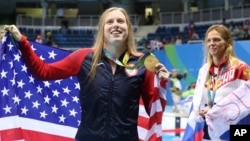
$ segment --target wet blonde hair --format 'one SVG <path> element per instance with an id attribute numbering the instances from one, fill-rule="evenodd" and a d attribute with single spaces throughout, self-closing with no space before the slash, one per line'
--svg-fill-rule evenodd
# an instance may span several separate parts
<path id="1" fill-rule="evenodd" d="M 204 57 L 204 62 L 208 64 L 208 68 L 210 68 L 213 63 L 212 55 L 209 53 L 207 43 L 207 37 L 210 32 L 215 30 L 216 31 L 218 32 L 223 40 L 225 40 L 226 44 L 225 43 L 226 48 L 224 54 L 224 58 L 225 56 L 228 60 L 228 62 L 227 67 L 231 67 L 236 66 L 241 63 L 245 63 L 243 61 L 237 58 L 234 50 L 233 43 L 233 38 L 232 38 L 230 30 L 225 26 L 220 24 L 217 24 L 210 26 L 206 32 L 205 37 L 205 38 Z M 208 73 L 207 76 L 209 75 Z"/>
<path id="2" fill-rule="evenodd" d="M 90 73 L 90 78 L 92 79 L 94 78 L 96 73 L 96 69 L 97 65 L 103 54 L 102 55 L 104 44 L 104 28 L 106 20 L 107 17 L 110 12 L 117 10 L 123 13 L 125 17 L 128 28 L 128 36 L 126 40 L 127 42 L 126 46 L 128 50 L 128 52 L 134 56 L 140 56 L 141 54 L 137 52 L 135 42 L 133 33 L 132 26 L 130 19 L 127 13 L 123 8 L 117 7 L 113 7 L 106 9 L 101 16 L 99 20 L 98 31 L 96 39 L 94 45 L 94 51 L 92 65 Z"/>

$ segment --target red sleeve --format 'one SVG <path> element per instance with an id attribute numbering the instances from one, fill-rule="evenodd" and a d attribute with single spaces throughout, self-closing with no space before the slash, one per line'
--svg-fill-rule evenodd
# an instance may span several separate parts
<path id="1" fill-rule="evenodd" d="M 28 40 L 27 41 L 23 35 L 20 42 L 19 41 L 19 46 L 22 53 L 22 56 L 28 68 L 34 76 L 35 76 L 39 79 L 46 80 L 53 80 L 66 78 L 75 75 L 78 73 L 83 60 L 88 53 L 92 51 L 92 49 L 90 48 L 86 49 L 80 49 L 74 52 L 63 59 L 59 61 L 53 63 L 47 64 L 42 60 L 39 57 L 32 49 L 30 44 Z"/>
<path id="2" fill-rule="evenodd" d="M 166 89 L 166 85 L 167 81 L 165 80 L 160 80 L 160 86 L 156 86 L 158 85 L 154 82 L 157 81 L 153 78 L 157 76 L 156 75 L 154 72 L 151 72 L 146 70 L 146 74 L 144 82 L 142 86 L 143 91 L 142 96 L 142 98 L 146 112 L 150 115 L 150 111 L 153 103 L 157 100 L 159 99 L 161 103 L 162 108 L 165 108 L 166 100 L 161 97 L 161 90 L 160 92 L 159 87 Z M 162 94 L 165 95 L 165 94 L 166 93 Z"/>

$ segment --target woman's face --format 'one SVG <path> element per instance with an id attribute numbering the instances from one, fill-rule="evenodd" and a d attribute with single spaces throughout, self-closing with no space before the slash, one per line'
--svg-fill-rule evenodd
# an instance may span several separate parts
<path id="1" fill-rule="evenodd" d="M 214 58 L 218 58 L 218 59 L 222 58 L 225 52 L 226 48 L 226 41 L 222 38 L 220 33 L 215 30 L 213 30 L 209 32 L 207 36 L 206 47 L 207 47 L 209 52 Z"/>
<path id="2" fill-rule="evenodd" d="M 111 12 L 107 15 L 106 21 L 105 19 L 104 32 L 105 43 L 111 45 L 120 45 L 124 44 L 128 36 L 128 27 L 125 16 L 124 15 L 121 11 L 117 10 L 115 10 Z"/>

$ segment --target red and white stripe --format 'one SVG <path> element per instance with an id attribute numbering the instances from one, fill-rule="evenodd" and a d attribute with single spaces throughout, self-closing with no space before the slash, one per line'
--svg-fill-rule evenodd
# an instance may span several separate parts
<path id="1" fill-rule="evenodd" d="M 138 123 L 138 129 L 139 137 L 140 141 L 162 141 L 162 125 L 161 127 L 162 122 L 162 118 L 166 103 L 166 82 L 160 81 L 159 80 L 157 76 L 155 76 L 154 79 L 154 84 L 155 90 L 154 92 L 155 98 L 150 109 L 150 115 L 148 115 L 143 104 L 143 102 L 144 101 L 140 100 L 139 114 Z"/>

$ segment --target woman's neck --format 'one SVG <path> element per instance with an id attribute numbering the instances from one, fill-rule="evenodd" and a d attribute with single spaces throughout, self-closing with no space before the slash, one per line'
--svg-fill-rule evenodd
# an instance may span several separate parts
<path id="1" fill-rule="evenodd" d="M 118 47 L 111 46 L 113 47 L 108 46 L 104 47 L 112 54 L 116 57 L 119 58 L 127 49 L 127 48 L 123 46 L 124 47 L 119 46 L 121 47 L 116 46 Z"/>
<path id="2" fill-rule="evenodd" d="M 213 61 L 214 65 L 218 65 L 223 61 L 224 57 L 224 56 L 220 57 L 213 57 Z"/>

